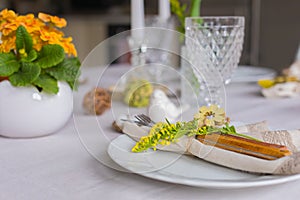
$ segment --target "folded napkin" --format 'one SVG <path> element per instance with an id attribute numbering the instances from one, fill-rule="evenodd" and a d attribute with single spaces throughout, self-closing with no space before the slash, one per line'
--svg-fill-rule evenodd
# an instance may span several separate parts
<path id="1" fill-rule="evenodd" d="M 298 78 L 299 80 L 300 78 L 300 60 L 295 61 L 289 68 L 288 68 L 284 70 L 283 69 L 283 74 L 287 76 L 294 76 Z"/>
<path id="2" fill-rule="evenodd" d="M 226 150 L 212 146 L 206 145 L 200 142 L 193 137 L 184 136 L 178 139 L 178 142 L 165 146 L 158 146 L 157 148 L 161 150 L 187 154 L 191 154 L 202 159 L 216 164 L 235 169 L 253 173 L 274 174 L 279 174 L 283 175 L 300 173 L 300 130 L 286 131 L 287 130 L 277 131 L 270 131 L 267 126 L 266 122 L 262 122 L 258 123 L 237 127 L 237 131 L 240 132 L 247 133 L 248 135 L 269 143 L 278 144 L 287 146 L 289 150 L 293 152 L 291 156 L 286 156 L 276 160 L 267 160 L 254 157 Z M 150 127 L 138 126 L 134 123 L 128 122 L 124 122 L 122 131 L 133 139 L 137 141 L 142 137 L 148 135 Z"/>
<path id="3" fill-rule="evenodd" d="M 262 88 L 262 93 L 265 97 L 270 98 L 274 98 L 291 97 L 300 96 L 300 60 L 295 62 L 288 68 L 283 70 L 283 76 L 280 76 L 273 79 L 267 80 L 259 80 L 258 83 Z"/>
<path id="4" fill-rule="evenodd" d="M 293 97 L 300 96 L 300 83 L 298 82 L 286 82 L 284 83 L 279 83 L 269 88 L 262 88 L 262 93 L 265 97 L 270 98 L 276 98 L 289 97 Z"/>

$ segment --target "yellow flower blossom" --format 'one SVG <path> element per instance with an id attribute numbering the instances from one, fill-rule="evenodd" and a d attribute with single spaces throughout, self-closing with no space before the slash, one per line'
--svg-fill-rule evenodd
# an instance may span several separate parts
<path id="1" fill-rule="evenodd" d="M 37 50 L 38 51 L 40 51 L 42 47 L 43 46 L 47 43 L 45 42 L 43 42 L 40 37 L 39 35 L 34 35 L 32 36 L 33 44 L 33 48 Z"/>
<path id="2" fill-rule="evenodd" d="M 2 42 L 0 45 L 1 52 L 7 53 L 14 49 L 16 49 L 15 43 L 16 37 L 15 35 L 14 35 L 10 37 L 6 36 L 2 36 L 1 38 Z"/>
<path id="3" fill-rule="evenodd" d="M 69 55 L 69 56 L 74 55 L 75 57 L 77 56 L 77 52 L 75 47 L 74 44 L 73 44 L 69 42 L 64 42 L 60 44 L 64 49 L 65 53 Z"/>
<path id="4" fill-rule="evenodd" d="M 38 18 L 44 22 L 49 22 L 52 20 L 50 18 L 51 16 L 47 14 L 43 13 L 39 13 L 38 16 Z"/>
<path id="5" fill-rule="evenodd" d="M 15 23 L 11 23 L 5 22 L 1 24 L 0 29 L 3 35 L 6 36 L 10 35 L 10 34 L 14 33 L 14 30 L 15 32 L 18 26 L 19 25 Z"/>
<path id="6" fill-rule="evenodd" d="M 11 10 L 5 9 L 1 11 L 0 14 L 0 19 L 10 21 L 16 20 L 15 19 L 17 16 L 15 12 Z"/>
<path id="7" fill-rule="evenodd" d="M 65 27 L 67 24 L 66 20 L 64 18 L 60 18 L 56 16 L 52 16 L 51 19 L 51 21 L 56 27 L 61 28 Z"/>
<path id="8" fill-rule="evenodd" d="M 35 18 L 33 14 L 29 14 L 22 16 L 22 15 L 17 17 L 15 20 L 17 22 L 25 26 L 27 24 L 31 24 Z"/>
<path id="9" fill-rule="evenodd" d="M 21 54 L 25 54 L 26 52 L 24 48 L 22 49 L 20 49 L 19 52 Z"/>
<path id="10" fill-rule="evenodd" d="M 273 80 L 263 79 L 258 81 L 258 85 L 262 87 L 263 88 L 269 88 L 275 85 L 275 81 Z"/>
<path id="11" fill-rule="evenodd" d="M 43 13 L 39 13 L 37 18 L 32 14 L 22 15 L 18 15 L 12 10 L 5 9 L 0 12 L 0 31 L 2 34 L 1 39 L 2 43 L 0 45 L 0 52 L 8 52 L 16 49 L 15 44 L 15 38 L 17 28 L 21 25 L 25 27 L 27 31 L 31 36 L 33 40 L 33 48 L 38 51 L 45 45 L 50 44 L 56 44 L 61 45 L 64 49 L 65 53 L 69 56 L 73 56 L 77 57 L 77 52 L 71 37 L 65 37 L 63 32 L 58 29 L 64 27 L 68 24 L 65 19 Z"/>
<path id="12" fill-rule="evenodd" d="M 19 16 L 16 20 L 18 24 L 18 25 L 22 25 L 27 28 L 26 29 L 31 35 L 36 34 L 38 33 L 32 33 L 38 31 L 43 27 L 46 25 L 39 20 L 35 18 L 33 14 L 29 14 L 25 16 Z"/>
<path id="13" fill-rule="evenodd" d="M 220 126 L 225 124 L 227 119 L 226 118 L 224 110 L 216 105 L 212 105 L 208 107 L 206 106 L 202 106 L 199 110 L 199 112 L 194 115 L 194 117 L 197 121 L 198 119 L 198 127 L 200 128 L 204 126 Z"/>
<path id="14" fill-rule="evenodd" d="M 154 125 L 151 129 L 148 135 L 146 136 L 141 137 L 140 139 L 135 145 L 132 149 L 132 152 L 141 152 L 151 148 L 154 150 L 156 150 L 157 145 L 170 145 L 172 141 L 173 143 L 175 140 L 175 135 L 180 127 L 181 125 L 180 123 L 172 124 L 160 122 Z"/>
<path id="15" fill-rule="evenodd" d="M 300 82 L 300 81 L 297 77 L 291 76 L 279 76 L 272 79 L 262 79 L 257 82 L 259 86 L 261 86 L 263 88 L 268 88 L 272 87 L 277 84 L 279 83 L 292 82 Z"/>
<path id="16" fill-rule="evenodd" d="M 62 37 L 61 35 L 56 33 L 57 32 L 52 32 L 41 30 L 40 32 L 40 36 L 41 40 L 42 40 L 49 43 L 50 44 L 56 44 L 60 43 L 61 39 L 62 41 Z"/>
<path id="17" fill-rule="evenodd" d="M 60 18 L 56 16 L 52 16 L 44 13 L 39 13 L 38 16 L 38 18 L 42 20 L 44 22 L 48 22 L 53 23 L 56 27 L 61 28 L 66 26 L 67 24 L 66 20 L 64 18 Z"/>

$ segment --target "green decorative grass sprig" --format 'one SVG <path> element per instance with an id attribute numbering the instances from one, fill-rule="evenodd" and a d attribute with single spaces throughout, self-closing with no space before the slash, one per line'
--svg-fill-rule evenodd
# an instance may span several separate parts
<path id="1" fill-rule="evenodd" d="M 192 2 L 190 6 L 190 8 L 187 4 L 183 3 L 179 3 L 181 2 L 178 0 L 170 0 L 172 14 L 173 12 L 176 16 L 179 22 L 178 31 L 182 33 L 186 32 L 185 31 L 185 18 L 188 17 L 196 17 L 200 16 L 201 0 L 191 0 Z"/>
<path id="2" fill-rule="evenodd" d="M 257 139 L 247 135 L 239 133 L 237 133 L 235 127 L 232 125 L 231 127 L 227 122 L 224 126 L 220 127 L 206 126 L 206 125 L 199 128 L 197 127 L 198 123 L 195 119 L 191 121 L 187 122 L 179 122 L 172 124 L 166 119 L 166 123 L 160 122 L 154 125 L 151 129 L 148 135 L 140 138 L 140 139 L 132 149 L 132 152 L 142 152 L 147 150 L 151 148 L 156 151 L 158 145 L 168 145 L 175 142 L 180 138 L 185 135 L 189 137 L 194 137 L 198 135 L 206 135 L 214 133 L 219 133 L 223 134 L 234 135 L 258 141 Z"/>

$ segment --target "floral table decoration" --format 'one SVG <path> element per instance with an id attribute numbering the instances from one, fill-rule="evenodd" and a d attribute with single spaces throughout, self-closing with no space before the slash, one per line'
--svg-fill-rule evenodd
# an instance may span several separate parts
<path id="1" fill-rule="evenodd" d="M 72 42 L 72 37 L 66 37 L 60 29 L 67 25 L 67 21 L 63 18 L 42 13 L 39 13 L 37 18 L 34 14 L 20 15 L 11 10 L 5 9 L 0 12 L 0 96 L 0 107 L 1 111 L 0 118 L 0 135 L 8 137 L 33 137 L 45 135 L 55 132 L 65 124 L 71 115 L 73 108 L 73 97 L 72 90 L 76 88 L 76 81 L 80 71 L 80 62 L 77 56 L 76 48 Z"/>
<path id="2" fill-rule="evenodd" d="M 179 121 L 172 123 L 167 119 L 163 122 L 152 123 L 138 115 L 132 116 L 135 120 L 130 119 L 130 116 L 124 119 L 122 126 L 122 132 L 134 140 L 128 146 L 119 148 L 133 154 L 138 153 L 146 157 L 151 154 L 155 155 L 156 150 L 163 151 L 167 151 L 179 154 L 192 155 L 209 162 L 241 171 L 264 175 L 267 174 L 288 175 L 300 173 L 299 160 L 299 130 L 270 130 L 266 121 L 259 122 L 252 124 L 243 124 L 236 122 L 231 122 L 224 109 L 214 104 L 214 105 L 200 107 L 191 121 Z M 122 166 L 126 168 L 126 162 L 120 162 L 113 157 L 114 160 Z M 153 165 L 156 172 L 158 165 Z M 142 169 L 145 169 L 144 164 Z M 176 160 L 168 163 L 172 163 Z"/>
<path id="3" fill-rule="evenodd" d="M 197 98 L 199 94 L 200 83 L 195 75 L 193 70 L 189 63 L 185 58 L 189 57 L 186 47 L 184 39 L 185 31 L 185 17 L 200 17 L 200 11 L 202 0 L 192 0 L 186 3 L 183 3 L 178 0 L 170 0 L 171 9 L 172 13 L 176 16 L 178 23 L 177 31 L 183 34 L 179 41 L 181 46 L 181 53 L 180 57 L 181 57 L 180 63 L 181 69 L 181 98 L 182 102 L 191 106 L 197 106 L 199 102 L 195 100 L 195 94 Z M 194 98 L 190 98 L 192 95 Z M 200 102 L 201 104 L 204 102 Z"/>

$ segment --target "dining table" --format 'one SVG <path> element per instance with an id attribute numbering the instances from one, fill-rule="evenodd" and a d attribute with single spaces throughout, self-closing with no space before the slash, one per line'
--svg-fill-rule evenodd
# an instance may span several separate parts
<path id="1" fill-rule="evenodd" d="M 129 171 L 114 162 L 108 153 L 108 147 L 113 140 L 123 135 L 112 128 L 112 124 L 121 113 L 146 113 L 146 108 L 130 108 L 121 100 L 116 97 L 112 101 L 111 108 L 101 115 L 91 115 L 86 113 L 83 107 L 83 99 L 86 93 L 96 87 L 107 88 L 113 85 L 123 84 L 123 77 L 132 68 L 127 64 L 116 64 L 108 66 L 82 67 L 81 81 L 78 90 L 74 92 L 74 111 L 67 124 L 55 133 L 46 136 L 33 138 L 12 138 L 0 137 L 0 199 L 31 199 L 98 199 L 109 200 L 120 199 L 124 200 L 177 199 L 237 199 L 242 200 L 265 199 L 279 200 L 286 199 L 298 199 L 300 195 L 300 176 L 289 181 L 274 184 L 256 185 L 251 185 L 243 187 L 226 187 L 226 180 L 222 181 L 224 187 L 202 186 L 192 186 L 184 183 L 160 180 Z M 267 121 L 269 126 L 273 129 L 286 129 L 291 130 L 300 128 L 300 97 L 286 98 L 266 98 L 262 96 L 260 87 L 254 82 L 233 82 L 225 86 L 226 96 L 225 110 L 232 121 L 237 121 L 248 123 Z M 175 78 L 168 80 L 174 88 L 180 87 L 179 79 Z"/>

